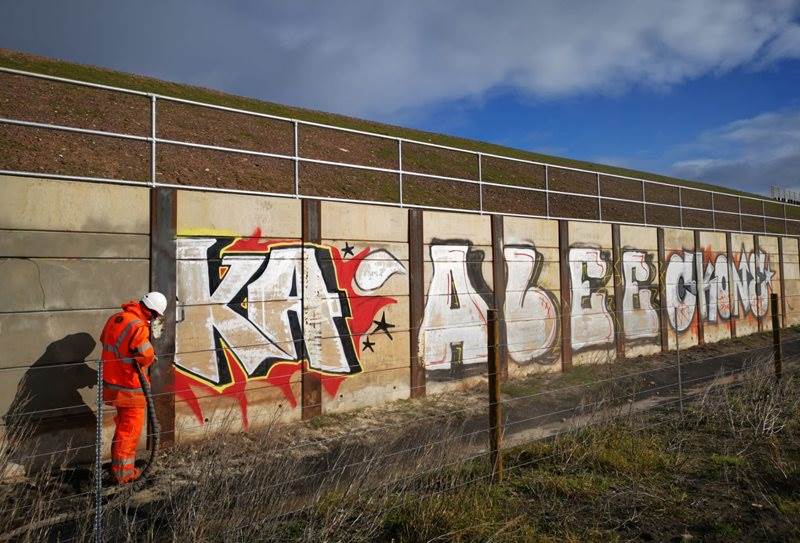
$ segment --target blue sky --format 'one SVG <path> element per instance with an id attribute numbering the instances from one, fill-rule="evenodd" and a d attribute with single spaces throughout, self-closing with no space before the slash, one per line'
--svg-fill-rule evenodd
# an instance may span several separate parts
<path id="1" fill-rule="evenodd" d="M 407 1 L 278 1 L 142 0 L 138 2 L 33 0 L 0 3 L 0 46 L 218 89 L 258 98 L 468 137 L 530 150 L 619 165 L 766 193 L 771 183 L 800 190 L 800 0 L 544 1 L 510 0 L 494 3 L 472 0 Z"/>
<path id="2" fill-rule="evenodd" d="M 694 171 L 675 165 L 699 156 L 696 149 L 702 136 L 736 121 L 754 118 L 765 112 L 796 111 L 800 106 L 800 60 L 784 60 L 761 70 L 741 68 L 722 74 L 707 74 L 666 89 L 632 88 L 618 95 L 590 93 L 579 96 L 534 100 L 508 89 L 492 94 L 483 101 L 460 101 L 443 103 L 429 109 L 423 117 L 415 119 L 414 126 L 425 130 L 442 131 L 519 148 L 662 173 L 691 176 Z M 708 180 L 745 188 L 756 179 L 716 179 L 711 175 Z M 796 171 L 775 182 L 800 186 L 800 170 Z M 735 150 L 726 149 L 718 158 L 736 158 Z"/>

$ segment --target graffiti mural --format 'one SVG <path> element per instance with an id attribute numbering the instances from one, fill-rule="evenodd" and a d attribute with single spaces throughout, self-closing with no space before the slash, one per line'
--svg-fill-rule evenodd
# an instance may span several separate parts
<path id="1" fill-rule="evenodd" d="M 654 254 L 639 250 L 626 248 L 622 252 L 622 267 L 621 272 L 624 288 L 622 300 L 624 330 L 625 338 L 631 341 L 656 338 L 660 334 L 657 294 L 658 290 L 655 281 L 657 273 L 653 260 Z"/>
<path id="2" fill-rule="evenodd" d="M 666 261 L 665 288 L 667 313 L 670 326 L 680 332 L 686 330 L 691 326 L 697 306 L 704 322 L 726 321 L 733 317 L 763 317 L 768 313 L 772 279 L 775 274 L 770 268 L 769 255 L 763 251 L 746 251 L 743 245 L 738 254 L 733 254 L 733 263 L 729 266 L 727 255 L 721 253 L 714 256 L 711 251 L 683 251 L 672 253 Z"/>
<path id="3" fill-rule="evenodd" d="M 543 360 L 556 342 L 558 334 L 557 302 L 551 293 L 538 286 L 539 277 L 544 263 L 542 256 L 533 245 L 505 245 L 504 250 L 504 258 L 506 266 L 506 289 L 504 311 L 504 316 L 509 344 L 509 357 L 520 365 Z"/>
<path id="4" fill-rule="evenodd" d="M 695 274 L 700 280 L 700 287 L 697 293 L 700 318 L 711 323 L 729 320 L 732 314 L 732 301 L 728 259 L 726 254 L 719 254 L 715 256 L 710 251 L 698 252 L 695 261 L 700 269 Z"/>
<path id="5" fill-rule="evenodd" d="M 765 251 L 746 252 L 743 247 L 739 253 L 738 258 L 734 254 L 734 264 L 733 269 L 736 298 L 739 303 L 735 305 L 733 314 L 738 316 L 740 306 L 744 315 L 751 314 L 757 317 L 766 316 L 769 310 L 769 297 L 771 290 L 771 281 L 775 273 L 770 269 L 769 256 Z"/>
<path id="6" fill-rule="evenodd" d="M 486 358 L 486 311 L 492 303 L 491 290 L 484 279 L 481 268 L 484 258 L 483 251 L 474 249 L 467 240 L 439 240 L 429 248 L 433 268 L 420 335 L 420 352 L 426 368 L 434 379 L 458 378 L 483 371 Z M 506 245 L 503 251 L 507 276 L 504 310 L 504 320 L 510 346 L 509 355 L 512 360 L 520 364 L 552 362 L 551 351 L 556 342 L 558 333 L 557 303 L 552 295 L 537 284 L 544 260 L 532 244 Z"/>
<path id="7" fill-rule="evenodd" d="M 433 268 L 433 272 L 428 289 L 423 320 L 420 332 L 420 355 L 427 370 L 431 371 L 433 377 L 463 377 L 468 369 L 486 361 L 486 312 L 491 303 L 490 290 L 483 277 L 481 268 L 484 258 L 484 252 L 474 249 L 468 240 L 436 240 L 430 247 L 430 256 Z"/>
<path id="8" fill-rule="evenodd" d="M 694 251 L 684 251 L 670 254 L 666 261 L 665 285 L 666 309 L 669 323 L 673 328 L 681 332 L 689 328 L 693 320 L 696 306 L 697 292 L 695 274 L 696 270 L 694 262 L 695 256 Z"/>
<path id="9" fill-rule="evenodd" d="M 374 350 L 369 337 L 370 330 L 387 332 L 395 325 L 376 319 L 378 311 L 397 300 L 375 294 L 392 275 L 405 272 L 405 268 L 386 251 L 365 249 L 356 254 L 349 245 L 342 249 L 293 241 L 263 239 L 259 229 L 249 238 L 179 238 L 176 243 L 179 262 L 178 296 L 185 313 L 192 312 L 193 318 L 178 322 L 176 337 L 176 394 L 186 400 L 199 421 L 204 421 L 195 388 L 213 394 L 232 396 L 239 402 L 243 423 L 247 426 L 247 401 L 244 390 L 249 381 L 261 380 L 280 389 L 292 407 L 298 405 L 291 386 L 292 377 L 305 366 L 321 383 L 328 394 L 334 396 L 343 379 L 362 371 L 361 354 L 363 349 Z"/>
<path id="10" fill-rule="evenodd" d="M 589 347 L 609 344 L 614 340 L 614 323 L 609 306 L 608 286 L 612 272 L 610 253 L 595 247 L 572 246 L 569 251 L 569 268 L 572 293 L 570 322 L 572 335 L 571 342 L 573 350 L 577 351 Z"/>

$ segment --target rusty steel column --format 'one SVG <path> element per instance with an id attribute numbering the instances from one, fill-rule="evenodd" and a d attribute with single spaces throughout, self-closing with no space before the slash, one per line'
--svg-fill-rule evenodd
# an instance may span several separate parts
<path id="1" fill-rule="evenodd" d="M 780 291 L 780 322 L 781 327 L 786 327 L 786 307 L 785 284 L 785 271 L 783 247 L 783 243 L 786 238 L 782 237 L 778 237 L 778 252 L 780 275 L 779 279 Z"/>
<path id="2" fill-rule="evenodd" d="M 175 355 L 176 313 L 175 305 L 177 298 L 176 271 L 177 197 L 177 191 L 173 188 L 157 187 L 150 190 L 150 289 L 164 294 L 168 303 L 161 337 L 152 341 L 159 360 L 150 367 L 151 387 L 154 398 L 155 413 L 161 427 L 160 445 L 162 449 L 175 444 L 175 416 L 174 371 L 173 367 Z"/>
<path id="3" fill-rule="evenodd" d="M 301 299 L 303 325 L 304 335 L 306 330 L 305 321 L 305 290 L 306 286 L 305 273 L 305 245 L 321 243 L 321 205 L 319 200 L 302 199 L 302 242 L 304 250 L 302 260 L 303 277 Z M 319 376 L 313 375 L 308 366 L 308 356 L 303 352 L 304 360 L 301 371 L 301 388 L 302 392 L 301 417 L 306 420 L 322 414 L 322 405 L 321 382 Z"/>
<path id="4" fill-rule="evenodd" d="M 658 288 L 659 305 L 660 339 L 661 349 L 663 353 L 669 351 L 669 323 L 667 311 L 666 296 L 666 277 L 664 229 L 658 226 L 657 231 L 657 254 L 659 281 Z"/>
<path id="5" fill-rule="evenodd" d="M 758 259 L 760 251 L 759 235 L 753 233 L 753 240 L 754 254 L 756 265 L 757 266 Z M 757 325 L 757 330 L 759 333 L 763 332 L 763 317 L 759 316 L 757 311 L 752 309 L 756 315 Z M 758 298 L 756 301 L 757 305 L 759 303 Z M 751 309 L 752 307 L 752 300 L 751 302 Z"/>
<path id="6" fill-rule="evenodd" d="M 782 354 L 781 331 L 779 322 L 779 318 L 777 314 L 779 310 L 778 305 L 779 307 L 778 296 L 773 292 L 770 297 L 772 312 L 772 322 L 774 370 L 776 379 L 780 381 L 782 374 Z"/>
<path id="7" fill-rule="evenodd" d="M 734 266 L 732 246 L 732 239 L 731 232 L 726 232 L 726 247 L 728 263 L 728 281 L 730 308 L 730 312 L 729 327 L 732 339 L 737 337 L 736 326 L 736 322 L 738 315 L 739 302 L 737 296 L 735 288 L 733 285 L 733 277 L 736 270 Z"/>
<path id="8" fill-rule="evenodd" d="M 693 233 L 694 241 L 694 250 L 695 260 L 694 264 L 695 278 L 695 284 L 697 291 L 696 299 L 695 316 L 697 320 L 697 325 L 698 345 L 705 345 L 704 328 L 704 323 L 701 309 L 699 304 L 700 300 L 700 289 L 704 288 L 702 284 L 702 280 L 704 261 L 704 256 L 700 240 L 700 231 L 695 229 Z M 697 260 L 698 251 L 701 254 L 699 263 Z"/>
<path id="9" fill-rule="evenodd" d="M 426 375 L 423 361 L 419 356 L 419 349 L 420 329 L 424 315 L 425 296 L 424 289 L 424 251 L 423 228 L 423 211 L 419 209 L 408 209 L 409 271 L 410 355 L 410 397 L 415 398 L 424 397 L 426 393 Z"/>
<path id="10" fill-rule="evenodd" d="M 493 270 L 493 298 L 497 321 L 498 333 L 498 343 L 496 347 L 496 352 L 498 359 L 499 378 L 504 381 L 508 378 L 508 340 L 504 312 L 506 284 L 506 265 L 504 255 L 504 238 L 503 215 L 491 215 L 492 246 L 493 260 L 492 266 Z"/>
<path id="11" fill-rule="evenodd" d="M 561 324 L 561 347 L 562 371 L 568 371 L 572 366 L 571 327 L 571 302 L 572 298 L 570 274 L 569 261 L 569 222 L 565 220 L 558 220 L 560 264 Z"/>
<path id="12" fill-rule="evenodd" d="M 612 224 L 612 248 L 613 270 L 614 299 L 615 341 L 617 357 L 621 359 L 625 358 L 625 340 L 624 317 L 623 299 L 624 295 L 623 272 L 622 267 L 620 239 L 620 224 Z"/>

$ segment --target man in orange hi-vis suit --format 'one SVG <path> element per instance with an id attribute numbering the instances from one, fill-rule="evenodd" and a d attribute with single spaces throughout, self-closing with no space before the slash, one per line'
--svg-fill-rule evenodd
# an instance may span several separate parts
<path id="1" fill-rule="evenodd" d="M 114 421 L 116 426 L 111 450 L 112 456 L 112 471 L 118 483 L 123 484 L 135 481 L 141 472 L 135 468 L 136 447 L 145 421 L 146 401 L 134 363 L 145 369 L 157 359 L 150 341 L 151 322 L 163 317 L 167 304 L 165 296 L 158 292 L 150 292 L 142 297 L 140 301 L 131 301 L 122 305 L 122 311 L 115 314 L 108 320 L 101 334 L 103 373 L 103 402 L 115 407 L 117 412 Z"/>

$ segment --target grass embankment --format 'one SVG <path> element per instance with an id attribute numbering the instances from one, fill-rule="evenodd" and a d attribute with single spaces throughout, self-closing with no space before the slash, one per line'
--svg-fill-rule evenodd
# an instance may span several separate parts
<path id="1" fill-rule="evenodd" d="M 521 150 L 480 141 L 406 128 L 330 113 L 283 105 L 224 93 L 204 88 L 171 82 L 90 66 L 41 57 L 6 49 L 0 49 L 0 66 L 20 70 L 158 94 L 261 113 L 376 133 L 454 147 L 461 149 L 535 161 L 556 165 L 597 171 L 611 175 L 620 175 L 673 184 L 749 196 L 754 194 L 715 185 L 630 169 Z"/>

